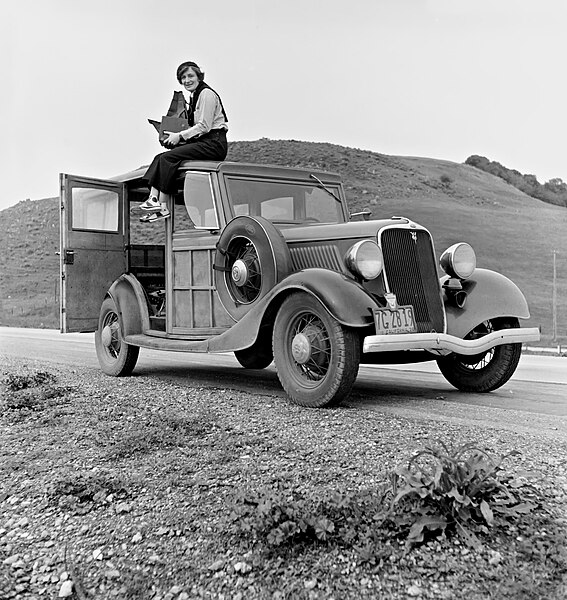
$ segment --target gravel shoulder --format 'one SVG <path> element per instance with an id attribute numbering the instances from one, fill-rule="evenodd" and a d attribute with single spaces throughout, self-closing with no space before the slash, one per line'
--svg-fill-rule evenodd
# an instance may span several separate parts
<path id="1" fill-rule="evenodd" d="M 471 422 L 465 415 L 445 416 L 445 409 L 427 418 L 409 411 L 373 410 L 355 401 L 331 410 L 308 410 L 278 397 L 226 389 L 174 384 L 150 377 L 108 378 L 95 369 L 56 367 L 52 364 L 4 358 L 3 375 L 49 373 L 44 384 L 12 393 L 4 385 L 0 399 L 0 599 L 31 599 L 63 597 L 102 599 L 186 600 L 190 598 L 244 599 L 419 598 L 441 599 L 532 598 L 558 599 L 567 597 L 567 440 L 564 432 L 547 425 L 541 435 L 521 427 L 497 427 L 488 414 Z M 518 449 L 522 455 L 507 459 L 508 470 L 535 473 L 530 485 L 538 508 L 517 522 L 498 522 L 482 539 L 482 548 L 471 549 L 458 538 L 442 536 L 408 549 L 403 530 L 376 541 L 370 555 L 354 544 L 311 543 L 274 548 L 237 528 L 230 518 L 237 495 L 277 489 L 315 502 L 336 493 L 379 490 L 389 479 L 390 473 L 432 439 L 454 447 L 471 441 L 499 456 Z"/>

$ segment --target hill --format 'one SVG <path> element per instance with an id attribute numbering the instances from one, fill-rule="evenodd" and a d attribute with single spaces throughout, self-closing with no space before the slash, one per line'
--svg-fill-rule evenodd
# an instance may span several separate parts
<path id="1" fill-rule="evenodd" d="M 528 299 L 532 315 L 528 325 L 541 325 L 545 344 L 550 342 L 552 331 L 552 312 L 553 250 L 557 251 L 558 331 L 562 345 L 567 343 L 567 244 L 564 240 L 567 210 L 530 197 L 498 177 L 468 165 L 426 158 L 390 156 L 368 151 L 324 143 L 262 139 L 230 143 L 228 160 L 320 168 L 342 173 L 351 211 L 370 208 L 374 218 L 403 215 L 427 227 L 434 235 L 437 254 L 456 241 L 467 241 L 476 249 L 479 266 L 502 272 L 518 284 Z M 0 239 L 0 250 L 4 258 L 0 273 L 0 325 L 58 328 L 58 276 L 59 212 L 57 198 L 48 199 L 24 201 L 0 212 L 0 222 L 3 233 Z"/>

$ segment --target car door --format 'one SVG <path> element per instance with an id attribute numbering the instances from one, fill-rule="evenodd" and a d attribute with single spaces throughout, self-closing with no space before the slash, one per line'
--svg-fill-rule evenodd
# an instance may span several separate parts
<path id="1" fill-rule="evenodd" d="M 61 212 L 60 221 L 60 267 L 61 287 L 60 324 L 62 333 L 94 331 L 97 327 L 100 308 L 105 295 L 111 284 L 127 270 L 127 252 L 128 238 L 125 195 L 125 185 L 120 182 L 60 174 L 60 187 Z"/>

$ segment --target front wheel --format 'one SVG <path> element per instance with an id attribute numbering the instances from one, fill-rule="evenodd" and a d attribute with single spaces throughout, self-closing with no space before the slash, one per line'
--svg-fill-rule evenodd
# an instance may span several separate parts
<path id="1" fill-rule="evenodd" d="M 506 383 L 516 370 L 521 354 L 521 343 L 498 345 L 484 353 L 472 356 L 459 355 L 454 353 L 437 359 L 437 363 L 441 372 L 448 382 L 461 391 L 480 393 L 493 391 Z M 485 321 L 480 324 L 465 336 L 465 339 L 476 339 L 497 330 L 520 327 L 517 318 L 499 318 Z"/>
<path id="2" fill-rule="evenodd" d="M 320 407 L 339 403 L 350 393 L 358 372 L 360 360 L 360 341 L 357 332 L 344 327 L 333 318 L 318 300 L 306 293 L 294 293 L 284 301 L 276 317 L 273 335 L 273 351 L 276 370 L 282 386 L 290 398 L 299 405 L 310 407 Z"/>
<path id="3" fill-rule="evenodd" d="M 136 364 L 139 353 L 139 347 L 124 343 L 115 301 L 107 297 L 102 304 L 99 319 L 98 329 L 95 333 L 95 346 L 99 363 L 104 373 L 113 376 L 126 376 L 131 374 Z"/>

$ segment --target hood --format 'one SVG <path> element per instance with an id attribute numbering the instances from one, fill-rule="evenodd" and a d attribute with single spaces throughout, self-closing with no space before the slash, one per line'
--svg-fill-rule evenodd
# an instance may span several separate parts
<path id="1" fill-rule="evenodd" d="M 396 217 L 389 219 L 373 220 L 331 224 L 301 225 L 288 227 L 277 225 L 287 243 L 291 243 L 310 242 L 322 240 L 375 239 L 379 230 L 387 226 L 398 225 L 406 225 L 412 223 L 409 219 L 401 217 Z"/>

